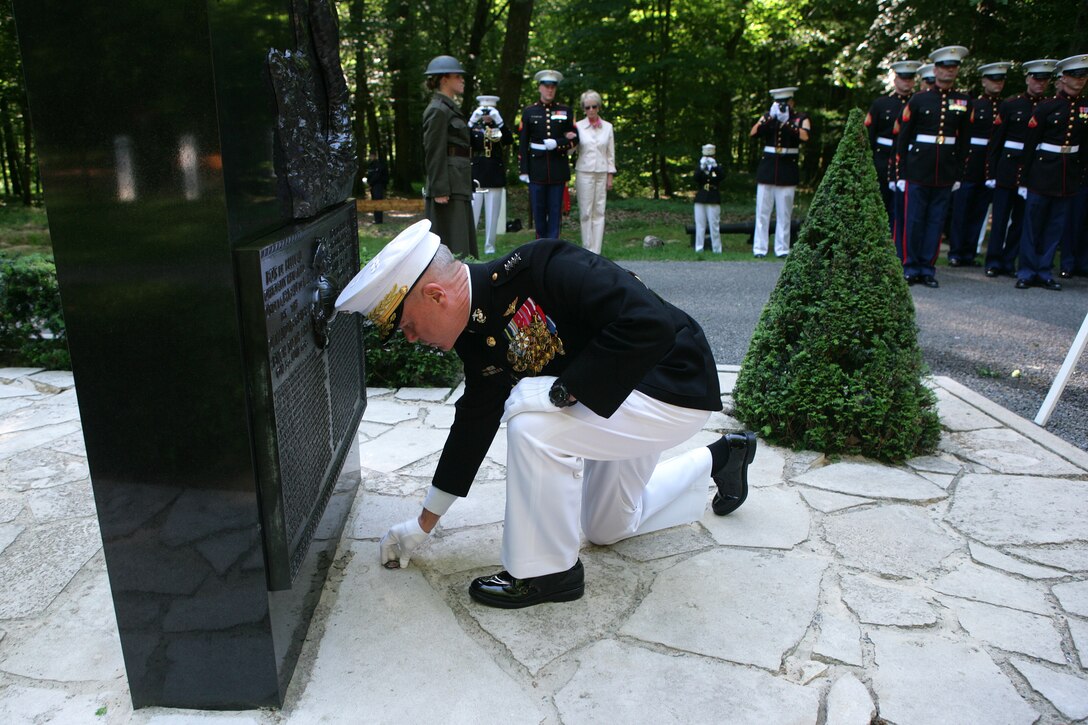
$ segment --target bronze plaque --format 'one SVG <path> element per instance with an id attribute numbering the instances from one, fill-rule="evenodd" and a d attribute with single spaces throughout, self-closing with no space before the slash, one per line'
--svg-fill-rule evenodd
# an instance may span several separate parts
<path id="1" fill-rule="evenodd" d="M 270 236 L 236 250 L 246 355 L 249 400 L 259 482 L 263 534 L 271 590 L 288 589 L 309 546 L 351 445 L 357 445 L 355 433 L 365 406 L 365 357 L 360 315 L 338 315 L 323 327 L 315 294 L 323 278 L 339 289 L 359 270 L 356 211 L 350 201 L 310 221 L 287 227 Z"/>

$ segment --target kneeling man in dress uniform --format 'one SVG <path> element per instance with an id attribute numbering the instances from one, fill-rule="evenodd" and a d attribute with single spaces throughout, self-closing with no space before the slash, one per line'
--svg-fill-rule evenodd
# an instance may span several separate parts
<path id="1" fill-rule="evenodd" d="M 464 363 L 465 387 L 421 514 L 391 528 L 380 543 L 382 564 L 403 567 L 453 503 L 467 494 L 502 421 L 507 423 L 507 500 L 501 560 L 505 570 L 471 582 L 469 596 L 487 606 L 516 608 L 580 598 L 584 589 L 584 572 L 578 557 L 582 533 L 594 544 L 605 545 L 644 533 L 698 520 L 703 515 L 710 480 L 718 486 L 711 505 L 717 515 L 729 514 L 747 498 L 747 469 L 757 449 L 754 433 L 727 434 L 712 444 L 661 462 L 661 454 L 697 434 L 721 404 L 715 360 L 699 325 L 687 314 L 658 297 L 635 276 L 604 257 L 559 239 L 539 239 L 491 262 L 469 265 L 456 260 L 423 220 L 401 233 L 362 269 L 338 297 L 337 310 L 363 314 L 386 335 L 398 326 L 409 340 L 456 352 Z"/>

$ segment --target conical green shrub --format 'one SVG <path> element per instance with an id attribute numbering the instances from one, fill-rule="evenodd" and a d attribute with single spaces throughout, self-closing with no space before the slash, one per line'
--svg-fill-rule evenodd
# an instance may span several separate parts
<path id="1" fill-rule="evenodd" d="M 923 366 L 918 344 L 913 302 L 894 250 L 860 111 L 855 109 L 850 115 L 836 154 L 812 201 L 808 215 L 755 330 L 734 390 L 735 416 L 766 439 L 779 445 L 836 453 L 858 454 L 886 461 L 896 461 L 933 451 L 940 436 L 935 394 L 922 384 Z"/>

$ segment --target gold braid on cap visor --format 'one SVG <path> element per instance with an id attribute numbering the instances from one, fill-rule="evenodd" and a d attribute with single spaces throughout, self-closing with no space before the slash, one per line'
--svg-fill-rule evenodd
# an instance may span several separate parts
<path id="1" fill-rule="evenodd" d="M 395 312 L 407 295 L 409 288 L 405 285 L 394 285 L 392 289 L 366 317 L 377 326 L 383 339 L 392 333 Z"/>

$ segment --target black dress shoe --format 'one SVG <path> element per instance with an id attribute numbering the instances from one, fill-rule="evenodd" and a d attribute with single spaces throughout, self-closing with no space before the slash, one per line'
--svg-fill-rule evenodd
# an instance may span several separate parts
<path id="1" fill-rule="evenodd" d="M 908 285 L 912 286 L 919 283 L 921 280 L 920 276 L 916 275 L 906 275 L 905 273 L 904 278 Z"/>
<path id="2" fill-rule="evenodd" d="M 1053 279 L 1042 281 L 1041 286 L 1045 287 L 1045 289 L 1053 291 L 1062 291 L 1062 285 L 1058 281 Z"/>
<path id="3" fill-rule="evenodd" d="M 920 278 L 920 282 L 925 286 L 929 288 L 938 288 L 939 284 L 935 277 L 931 275 L 925 275 Z"/>
<path id="4" fill-rule="evenodd" d="M 1060 277 L 1063 279 L 1071 279 L 1075 274 L 1071 271 L 1062 270 L 1060 273 Z"/>
<path id="5" fill-rule="evenodd" d="M 724 516 L 739 508 L 748 495 L 748 485 L 747 470 L 754 458 L 757 446 L 756 437 L 753 432 L 726 434 L 723 438 L 729 446 L 729 456 L 724 466 L 711 474 L 719 490 L 712 499 L 712 509 L 716 515 Z"/>
<path id="6" fill-rule="evenodd" d="M 967 263 L 958 259 L 949 258 L 948 263 L 950 267 L 956 267 L 967 266 Z"/>
<path id="7" fill-rule="evenodd" d="M 1018 278 L 1015 284 L 1015 289 L 1027 289 L 1032 286 L 1031 282 L 1023 279 Z"/>
<path id="8" fill-rule="evenodd" d="M 471 584 L 469 590 L 471 598 L 487 606 L 508 609 L 524 608 L 546 602 L 560 602 L 571 601 L 581 598 L 584 593 L 584 568 L 579 559 L 569 570 L 530 578 L 520 579 L 514 577 L 505 570 L 491 576 L 477 578 Z"/>
<path id="9" fill-rule="evenodd" d="M 995 268 L 986 268 L 985 272 L 985 276 L 989 278 L 995 278 L 1001 276 L 1001 271 Z"/>

